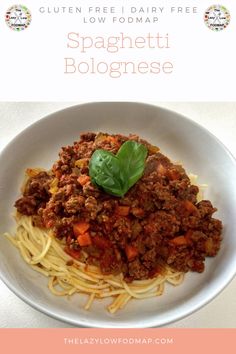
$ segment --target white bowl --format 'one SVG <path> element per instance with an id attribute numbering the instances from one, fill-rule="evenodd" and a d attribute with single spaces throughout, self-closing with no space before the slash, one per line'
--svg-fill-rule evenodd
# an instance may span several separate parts
<path id="1" fill-rule="evenodd" d="M 53 296 L 47 288 L 47 279 L 34 271 L 23 261 L 15 248 L 4 237 L 0 237 L 0 268 L 1 278 L 12 291 L 31 306 L 57 319 L 79 326 L 104 327 L 143 327 L 161 326 L 181 318 L 200 308 L 211 300 L 230 282 L 236 271 L 236 225 L 235 221 L 236 209 L 236 162 L 224 146 L 209 132 L 192 121 L 173 112 L 149 105 L 136 103 L 92 103 L 72 107 L 52 114 L 30 126 L 15 138 L 4 150 L 0 156 L 0 235 L 6 231 L 13 231 L 15 226 L 12 216 L 14 202 L 18 196 L 23 177 L 24 171 L 27 167 L 42 167 L 49 168 L 57 158 L 60 147 L 72 143 L 79 138 L 80 131 L 100 131 L 112 133 L 137 134 L 161 148 L 162 152 L 175 161 L 181 161 L 186 170 L 199 176 L 199 183 L 207 183 L 208 187 L 205 198 L 209 198 L 219 210 L 215 215 L 223 221 L 224 227 L 223 235 L 224 239 L 219 254 L 214 258 L 208 259 L 206 263 L 206 271 L 202 274 L 188 273 L 183 284 L 175 288 L 171 286 L 166 286 L 165 293 L 160 297 L 143 300 L 132 300 L 124 309 L 113 315 L 109 314 L 105 308 L 109 300 L 96 301 L 90 311 L 84 311 L 83 306 L 87 298 L 83 295 L 76 295 L 70 299 Z"/>

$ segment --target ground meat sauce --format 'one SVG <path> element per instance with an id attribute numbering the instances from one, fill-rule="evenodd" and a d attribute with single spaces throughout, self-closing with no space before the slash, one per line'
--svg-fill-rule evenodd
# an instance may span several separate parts
<path id="1" fill-rule="evenodd" d="M 151 278 L 163 270 L 160 264 L 167 264 L 175 270 L 184 272 L 191 271 L 203 272 L 205 257 L 216 255 L 220 247 L 222 227 L 221 221 L 212 217 L 216 210 L 208 200 L 197 201 L 198 187 L 191 184 L 190 180 L 182 166 L 174 164 L 154 146 L 134 135 L 128 137 L 120 135 L 97 134 L 90 132 L 82 134 L 79 141 L 72 146 L 63 147 L 59 154 L 59 159 L 49 172 L 42 171 L 29 178 L 22 197 L 14 203 L 18 212 L 25 215 L 32 216 L 34 224 L 39 227 L 52 228 L 57 238 L 66 240 L 65 251 L 73 257 L 98 266 L 104 274 L 117 274 L 122 272 L 127 281 Z M 148 150 L 145 170 L 142 177 L 126 194 L 123 198 L 111 196 L 92 184 L 89 175 L 89 161 L 92 154 L 96 149 L 104 149 L 116 153 L 122 144 L 128 140 L 134 140 L 145 145 Z"/>

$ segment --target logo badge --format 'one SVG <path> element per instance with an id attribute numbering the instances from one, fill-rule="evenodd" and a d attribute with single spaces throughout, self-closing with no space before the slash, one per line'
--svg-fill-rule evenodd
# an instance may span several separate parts
<path id="1" fill-rule="evenodd" d="M 5 17 L 6 24 L 13 30 L 16 31 L 21 31 L 27 29 L 31 22 L 31 14 L 27 7 L 22 5 L 12 5 L 7 11 Z"/>
<path id="2" fill-rule="evenodd" d="M 212 30 L 215 31 L 221 31 L 223 30 L 229 25 L 230 21 L 230 14 L 226 7 L 219 5 L 211 5 L 205 12 L 204 17 L 204 21 L 207 27 Z"/>

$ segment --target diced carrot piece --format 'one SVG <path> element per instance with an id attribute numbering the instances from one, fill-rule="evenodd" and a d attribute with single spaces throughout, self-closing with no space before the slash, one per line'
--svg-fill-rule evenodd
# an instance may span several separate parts
<path id="1" fill-rule="evenodd" d="M 77 180 L 78 180 L 79 183 L 83 186 L 89 182 L 90 181 L 90 177 L 86 175 L 80 175 Z"/>
<path id="2" fill-rule="evenodd" d="M 196 206 L 191 202 L 189 200 L 185 200 L 183 203 L 184 206 L 186 210 L 190 213 L 198 212 L 198 210 Z"/>
<path id="3" fill-rule="evenodd" d="M 99 144 L 103 143 L 102 144 L 110 143 L 111 145 L 119 147 L 120 145 L 119 141 L 117 136 L 112 136 L 100 133 L 96 136 L 95 143 Z"/>
<path id="4" fill-rule="evenodd" d="M 69 248 L 67 245 L 64 249 L 65 252 L 73 258 L 77 259 L 77 261 L 80 257 L 80 251 L 78 250 L 76 250 Z"/>
<path id="5" fill-rule="evenodd" d="M 117 215 L 122 216 L 127 216 L 129 214 L 130 208 L 129 206 L 117 206 L 115 212 Z"/>
<path id="6" fill-rule="evenodd" d="M 90 226 L 90 224 L 86 222 L 82 221 L 80 222 L 79 222 L 73 225 L 73 231 L 76 237 L 77 237 L 82 234 L 83 234 L 88 231 L 88 230 Z"/>
<path id="7" fill-rule="evenodd" d="M 178 236 L 170 240 L 170 243 L 176 246 L 186 245 L 188 244 L 188 240 L 184 237 L 186 236 Z"/>
<path id="8" fill-rule="evenodd" d="M 126 245 L 125 248 L 125 252 L 127 257 L 129 261 L 133 260 L 138 254 L 138 252 L 137 248 L 131 245 Z"/>
<path id="9" fill-rule="evenodd" d="M 107 136 L 105 140 L 106 140 L 115 144 L 119 143 L 118 142 L 118 141 L 117 137 L 111 136 Z"/>
<path id="10" fill-rule="evenodd" d="M 108 143 L 112 146 L 116 147 L 120 147 L 120 144 L 118 138 L 115 136 L 106 136 L 104 140 L 105 143 Z"/>
<path id="11" fill-rule="evenodd" d="M 83 234 L 82 234 L 77 237 L 77 240 L 79 244 L 81 247 L 88 246 L 92 244 L 92 241 L 89 233 L 87 232 Z"/>

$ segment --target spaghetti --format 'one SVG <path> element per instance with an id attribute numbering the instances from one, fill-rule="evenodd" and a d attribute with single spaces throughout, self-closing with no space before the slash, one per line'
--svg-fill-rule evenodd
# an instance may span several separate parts
<path id="1" fill-rule="evenodd" d="M 17 216 L 17 229 L 15 235 L 5 234 L 7 237 L 20 252 L 25 262 L 30 265 L 32 269 L 48 277 L 48 288 L 55 296 L 71 296 L 76 293 L 88 294 L 89 298 L 84 307 L 87 311 L 90 309 L 94 300 L 109 297 L 113 297 L 113 301 L 108 307 L 109 313 L 114 313 L 121 309 L 132 299 L 141 299 L 159 296 L 163 293 L 166 281 L 175 286 L 182 283 L 184 276 L 182 272 L 177 272 L 166 266 L 163 269 L 163 274 L 151 279 L 134 281 L 130 284 L 126 283 L 123 278 L 122 274 L 116 275 L 106 275 L 102 274 L 98 267 L 81 262 L 71 258 L 68 254 L 63 251 L 63 241 L 56 240 L 51 231 L 41 229 L 33 226 L 31 217 L 26 216 Z"/>

